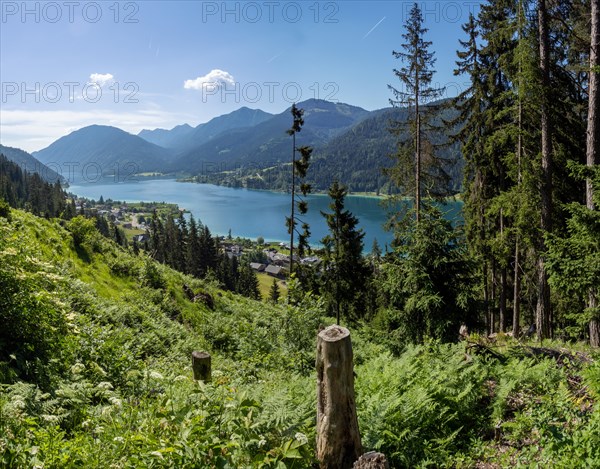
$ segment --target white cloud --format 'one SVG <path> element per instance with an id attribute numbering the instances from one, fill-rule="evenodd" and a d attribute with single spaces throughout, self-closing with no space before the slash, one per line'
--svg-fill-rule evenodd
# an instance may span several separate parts
<path id="1" fill-rule="evenodd" d="M 102 87 L 106 84 L 111 82 L 114 80 L 114 76 L 112 74 L 108 73 L 104 74 L 96 73 L 92 73 L 89 78 L 90 79 L 90 83 L 96 83 L 101 87 Z"/>
<path id="2" fill-rule="evenodd" d="M 185 80 L 184 85 L 184 89 L 190 89 L 201 90 L 206 86 L 210 86 L 217 89 L 228 86 L 235 87 L 235 81 L 233 76 L 228 72 L 218 69 L 214 69 L 204 76 L 201 76 L 195 79 Z"/>

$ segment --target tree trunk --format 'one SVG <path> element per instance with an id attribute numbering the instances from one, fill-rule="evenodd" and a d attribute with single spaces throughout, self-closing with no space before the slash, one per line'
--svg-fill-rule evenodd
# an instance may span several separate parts
<path id="1" fill-rule="evenodd" d="M 588 108 L 586 162 L 587 166 L 592 167 L 596 165 L 598 161 L 599 146 L 600 138 L 599 134 L 600 128 L 598 120 L 599 116 L 600 98 L 600 94 L 598 88 L 598 75 L 600 64 L 598 47 L 600 47 L 600 0 L 591 0 L 591 21 L 592 19 L 591 29 L 590 66 L 588 97 Z M 586 205 L 588 209 L 594 210 L 593 193 L 592 181 L 588 178 L 586 181 Z"/>
<path id="2" fill-rule="evenodd" d="M 541 119 L 541 149 L 542 153 L 541 164 L 541 229 L 539 245 L 537 266 L 538 272 L 538 298 L 536 310 L 536 322 L 538 339 L 542 340 L 551 336 L 551 325 L 550 294 L 545 264 L 545 254 L 546 248 L 543 236 L 552 231 L 552 173 L 551 136 L 549 102 L 548 96 L 550 83 L 549 60 L 549 44 L 546 0 L 538 0 L 538 25 L 541 83 L 542 88 Z"/>
<path id="3" fill-rule="evenodd" d="M 506 315 L 507 310 L 506 306 L 507 302 L 507 268 L 504 266 L 502 266 L 500 272 L 500 287 L 499 310 L 499 325 L 498 332 L 504 333 L 506 329 Z M 502 208 L 500 211 L 500 231 L 501 237 L 504 241 L 504 216 Z"/>
<path id="4" fill-rule="evenodd" d="M 507 307 L 507 292 L 508 288 L 507 283 L 507 267 L 502 267 L 500 274 L 500 281 L 501 285 L 499 310 L 499 332 L 506 333 Z"/>
<path id="5" fill-rule="evenodd" d="M 491 294 L 490 298 L 491 306 L 490 321 L 491 323 L 490 334 L 496 333 L 495 324 L 496 298 L 496 270 L 495 261 L 492 261 L 491 278 Z"/>
<path id="6" fill-rule="evenodd" d="M 194 351 L 192 354 L 192 365 L 194 377 L 195 380 L 200 380 L 208 383 L 211 379 L 211 357 L 209 353 L 203 352 Z"/>
<path id="7" fill-rule="evenodd" d="M 536 311 L 536 330 L 537 336 L 540 341 L 551 337 L 551 331 L 549 313 L 550 293 L 544 263 L 544 259 L 541 255 L 538 260 L 537 268 L 538 270 L 538 299 Z"/>
<path id="8" fill-rule="evenodd" d="M 589 324 L 590 344 L 593 347 L 600 347 L 600 321 L 597 319 L 592 319 Z"/>
<path id="9" fill-rule="evenodd" d="M 600 65 L 599 57 L 600 37 L 600 0 L 591 0 L 591 34 L 589 88 L 588 93 L 589 100 L 588 105 L 587 140 L 586 163 L 588 167 L 592 167 L 596 165 L 598 161 L 600 134 L 599 136 L 600 126 L 598 120 L 599 116 L 600 98 L 600 94 L 598 88 L 598 73 Z M 594 318 L 589 322 L 590 341 L 590 345 L 594 347 L 600 347 L 600 319 Z M 588 209 L 595 210 L 593 198 L 593 188 L 591 179 L 586 179 L 586 205 Z M 597 307 L 597 288 L 591 288 L 588 297 L 588 308 L 591 309 Z"/>
<path id="10" fill-rule="evenodd" d="M 293 272 L 293 266 L 294 244 L 294 235 L 295 213 L 295 159 L 296 145 L 295 132 L 293 135 L 292 162 L 292 182 L 291 197 L 292 201 L 291 206 L 291 211 L 290 244 L 290 269 L 289 271 L 290 277 Z"/>
<path id="11" fill-rule="evenodd" d="M 362 453 L 362 449 L 355 406 L 352 344 L 349 331 L 345 328 L 333 324 L 318 334 L 316 367 L 317 371 L 317 456 L 321 469 L 350 469 Z"/>
<path id="12" fill-rule="evenodd" d="M 520 288 L 521 284 L 520 269 L 520 256 L 519 239 L 518 236 L 515 244 L 514 271 L 514 279 L 513 302 L 513 337 L 518 338 L 520 334 Z"/>
<path id="13" fill-rule="evenodd" d="M 416 220 L 417 224 L 419 223 L 420 219 L 421 195 L 420 190 L 421 162 L 421 155 L 420 122 L 419 107 L 417 102 L 416 107 L 416 137 L 415 160 L 415 198 Z M 418 100 L 418 93 L 417 98 Z"/>
<path id="14" fill-rule="evenodd" d="M 520 334 L 520 313 L 521 299 L 520 294 L 521 286 L 520 263 L 520 225 L 518 223 L 515 243 L 514 266 L 513 303 L 513 336 L 516 340 Z M 517 166 L 518 170 L 517 181 L 520 196 L 522 180 L 522 150 L 523 146 L 522 129 L 523 118 L 522 93 L 522 62 L 520 57 L 519 60 L 518 119 L 517 161 Z M 519 41 L 522 41 L 522 26 L 521 22 L 522 16 L 522 4 L 519 0 Z"/>
<path id="15" fill-rule="evenodd" d="M 490 306 L 489 291 L 488 272 L 487 263 L 484 263 L 483 271 L 484 289 L 484 301 L 486 316 L 487 327 L 488 335 L 493 333 L 492 328 L 493 321 L 492 320 L 492 315 Z"/>

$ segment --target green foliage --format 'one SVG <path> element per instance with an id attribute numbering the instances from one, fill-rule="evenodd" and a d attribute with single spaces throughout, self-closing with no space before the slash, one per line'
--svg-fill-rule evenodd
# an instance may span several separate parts
<path id="1" fill-rule="evenodd" d="M 425 204 L 422 208 L 421 221 L 417 224 L 409 212 L 404 219 L 403 223 L 396 228 L 395 253 L 388 257 L 388 262 L 382 266 L 383 282 L 382 289 L 386 297 L 387 309 L 380 314 L 383 328 L 392 331 L 393 341 L 398 347 L 407 342 L 422 342 L 425 337 L 453 340 L 457 335 L 460 323 L 469 321 L 469 308 L 473 305 L 472 269 L 460 231 L 452 227 L 449 221 L 445 220 L 440 210 L 433 205 Z"/>
<path id="2" fill-rule="evenodd" d="M 149 287 L 155 289 L 164 289 L 166 285 L 165 279 L 163 277 L 158 266 L 153 261 L 148 258 L 145 258 L 141 267 L 139 277 L 141 286 L 145 287 Z"/>
<path id="3" fill-rule="evenodd" d="M 63 368 L 70 352 L 66 336 L 68 325 L 67 312 L 57 293 L 65 284 L 65 280 L 56 268 L 46 262 L 30 257 L 26 251 L 12 246 L 19 246 L 19 230 L 0 221 L 0 291 L 0 382 L 10 382 L 16 379 L 25 379 L 47 388 Z"/>
<path id="4" fill-rule="evenodd" d="M 570 316 L 580 326 L 579 333 L 592 318 L 600 318 L 600 308 L 585 308 L 591 291 L 595 291 L 596 296 L 600 278 L 600 210 L 591 210 L 584 205 L 577 203 L 570 203 L 566 208 L 569 217 L 567 221 L 567 232 L 564 236 L 554 235 L 547 235 L 548 253 L 548 267 L 551 284 L 565 296 L 575 302 L 575 307 Z M 597 167 L 587 171 L 588 175 L 593 182 L 594 192 L 598 198 L 600 191 L 600 169 Z M 586 168 L 581 165 L 570 164 L 572 172 L 580 181 L 586 177 Z M 586 314 L 581 314 L 584 309 Z"/>
<path id="5" fill-rule="evenodd" d="M 290 217 L 286 217 L 286 224 L 288 232 L 291 236 L 290 247 L 290 270 L 293 271 L 294 253 L 294 233 L 298 234 L 298 254 L 301 258 L 305 253 L 310 251 L 308 240 L 310 236 L 310 232 L 309 225 L 296 215 L 296 211 L 299 215 L 305 215 L 308 210 L 308 204 L 306 197 L 311 191 L 311 185 L 305 182 L 313 149 L 309 146 L 296 147 L 296 134 L 300 132 L 304 124 L 303 114 L 305 110 L 297 108 L 294 103 L 291 108 L 291 113 L 293 117 L 293 123 L 291 128 L 286 132 L 293 138 L 292 150 L 291 181 L 292 179 L 291 192 L 291 212 Z M 302 224 L 302 233 L 295 227 L 301 222 Z M 296 159 L 296 152 L 300 153 L 300 159 Z"/>
<path id="6" fill-rule="evenodd" d="M 398 359 L 394 359 L 388 354 L 383 354 L 358 368 L 357 375 L 359 417 L 364 446 L 384 452 L 391 460 L 392 467 L 411 467 L 442 466 L 458 451 L 468 447 L 468 442 L 489 426 L 489 417 L 483 410 L 485 395 L 484 383 L 489 372 L 485 364 L 477 359 L 466 361 L 462 352 L 462 346 L 441 345 L 436 342 L 420 347 L 411 347 Z"/>
<path id="7" fill-rule="evenodd" d="M 4 321 L 24 321 L 23 340 L 35 347 L 29 350 L 36 373 L 26 375 L 2 344 L 2 384 L 0 388 L 0 467 L 170 467 L 174 468 L 215 467 L 311 468 L 314 464 L 316 407 L 314 387 L 315 338 L 319 328 L 333 320 L 324 317 L 323 299 L 302 291 L 294 278 L 289 283 L 289 300 L 269 305 L 216 289 L 216 283 L 195 279 L 161 265 L 146 256 L 133 256 L 111 241 L 102 238 L 92 259 L 81 259 L 68 232 L 59 223 L 40 219 L 15 209 L 11 225 L 0 218 L 0 261 L 1 298 L 12 314 L 3 317 L 0 332 L 8 330 Z M 358 416 L 365 450 L 384 450 L 394 467 L 473 467 L 479 464 L 566 467 L 576 458 L 591 468 L 599 464 L 600 428 L 598 405 L 600 378 L 597 356 L 579 353 L 573 356 L 586 358 L 581 362 L 525 358 L 511 350 L 498 350 L 497 359 L 481 358 L 463 344 L 447 345 L 436 342 L 407 347 L 403 354 L 393 355 L 386 343 L 368 327 L 353 329 Z M 206 384 L 193 381 L 189 356 L 192 350 L 207 350 L 213 358 L 213 382 Z M 212 296 L 214 305 L 190 301 L 184 292 L 183 285 Z"/>
<path id="8" fill-rule="evenodd" d="M 340 317 L 344 316 L 346 320 L 356 320 L 362 318 L 365 307 L 364 300 L 370 272 L 362 255 L 364 232 L 357 228 L 359 221 L 354 215 L 343 208 L 347 190 L 336 181 L 330 187 L 328 194 L 331 199 L 330 205 L 331 213 L 322 212 L 328 225 L 329 233 L 320 241 L 324 246 L 324 269 L 322 277 L 322 291 L 327 303 L 329 312 L 336 317 L 337 323 L 340 324 Z"/>
<path id="9" fill-rule="evenodd" d="M 61 177 L 55 172 L 36 161 L 35 166 L 40 173 L 30 173 L 24 170 L 15 162 L 9 160 L 4 154 L 0 153 L 0 200 L 4 200 L 10 207 L 26 209 L 37 215 L 44 216 L 48 218 L 60 216 L 66 208 L 65 195 L 60 183 Z M 0 146 L 7 154 L 11 153 L 14 159 L 31 168 L 31 156 L 17 149 Z M 48 181 L 54 179 L 54 184 Z"/>
<path id="10" fill-rule="evenodd" d="M 71 232 L 75 247 L 81 247 L 86 243 L 91 243 L 94 239 L 94 237 L 97 233 L 95 221 L 87 218 L 81 215 L 79 215 L 68 221 L 66 225 L 67 230 Z"/>
<path id="11" fill-rule="evenodd" d="M 6 218 L 10 223 L 11 220 L 10 207 L 6 201 L 2 199 L 0 199 L 0 217 Z"/>
<path id="12" fill-rule="evenodd" d="M 280 297 L 280 290 L 276 279 L 274 278 L 271 286 L 269 292 L 269 299 L 272 303 L 277 304 Z"/>

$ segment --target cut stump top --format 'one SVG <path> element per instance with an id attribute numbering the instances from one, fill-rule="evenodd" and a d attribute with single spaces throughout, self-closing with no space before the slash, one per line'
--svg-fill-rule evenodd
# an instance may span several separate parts
<path id="1" fill-rule="evenodd" d="M 322 340 L 329 342 L 334 342 L 342 340 L 350 335 L 349 330 L 341 326 L 337 325 L 331 325 L 325 329 L 320 332 L 318 336 Z"/>

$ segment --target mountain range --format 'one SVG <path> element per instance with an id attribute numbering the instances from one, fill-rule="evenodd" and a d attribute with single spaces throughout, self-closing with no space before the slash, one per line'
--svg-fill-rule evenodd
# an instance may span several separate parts
<path id="1" fill-rule="evenodd" d="M 155 172 L 193 178 L 200 182 L 281 190 L 286 190 L 287 169 L 291 158 L 291 138 L 286 132 L 291 126 L 292 119 L 289 108 L 278 114 L 271 114 L 261 110 L 243 107 L 233 112 L 220 116 L 195 127 L 185 124 L 169 129 L 143 130 L 136 136 L 114 127 L 95 125 L 85 127 L 61 138 L 32 155 L 44 163 L 57 165 L 76 164 L 83 170 L 95 173 L 101 169 L 104 174 L 113 174 L 117 170 L 139 173 Z M 304 111 L 304 125 L 296 137 L 297 146 L 310 145 L 315 149 L 309 178 L 317 190 L 326 190 L 333 177 L 348 186 L 351 191 L 379 191 L 385 183 L 380 168 L 392 164 L 389 155 L 395 151 L 396 139 L 388 130 L 390 120 L 407 120 L 408 110 L 400 108 L 388 108 L 371 111 L 347 104 L 311 99 L 296 105 Z M 441 150 L 447 160 L 460 161 L 460 153 L 456 146 Z M 461 176 L 457 172 L 454 176 L 453 189 L 460 185 Z"/>

